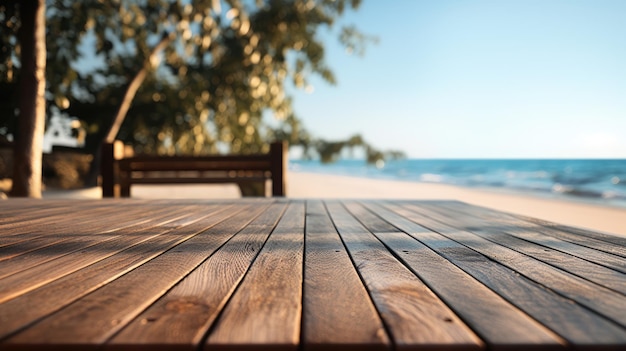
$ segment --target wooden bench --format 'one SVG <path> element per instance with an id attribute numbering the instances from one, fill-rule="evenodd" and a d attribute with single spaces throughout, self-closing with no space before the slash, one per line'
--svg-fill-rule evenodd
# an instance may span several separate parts
<path id="1" fill-rule="evenodd" d="M 188 156 L 135 156 L 127 150 L 120 140 L 114 143 L 103 145 L 101 165 L 102 185 L 102 197 L 131 197 L 130 189 L 132 184 L 189 184 L 234 183 L 238 185 L 241 190 L 243 196 L 263 196 L 267 194 L 266 183 L 271 179 L 272 187 L 271 196 L 285 196 L 285 180 L 287 158 L 286 154 L 287 148 L 284 142 L 271 143 L 269 154 L 251 155 Z"/>

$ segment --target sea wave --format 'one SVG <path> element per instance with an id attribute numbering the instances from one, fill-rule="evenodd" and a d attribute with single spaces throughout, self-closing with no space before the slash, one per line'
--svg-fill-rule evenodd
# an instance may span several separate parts
<path id="1" fill-rule="evenodd" d="M 574 199 L 591 199 L 600 203 L 626 207 L 626 160 L 422 160 L 411 159 L 387 162 L 383 168 L 368 166 L 361 160 L 343 160 L 326 166 L 314 161 L 291 161 L 292 168 L 310 172 L 327 173 L 410 181 L 448 184 L 471 187 L 483 187 L 509 189 L 514 191 L 527 192 Z"/>
<path id="2" fill-rule="evenodd" d="M 430 182 L 439 183 L 443 181 L 443 176 L 438 174 L 426 173 L 419 176 L 420 180 L 424 182 Z"/>

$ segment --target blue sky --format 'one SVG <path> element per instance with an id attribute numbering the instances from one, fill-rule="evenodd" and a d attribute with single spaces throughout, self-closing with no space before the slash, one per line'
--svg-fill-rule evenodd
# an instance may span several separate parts
<path id="1" fill-rule="evenodd" d="M 363 32 L 377 36 L 380 43 L 369 46 L 364 57 L 349 55 L 328 35 L 327 58 L 339 81 L 338 86 L 331 86 L 319 80 L 313 80 L 313 93 L 296 92 L 294 106 L 297 113 L 312 133 L 330 139 L 341 139 L 358 132 L 378 148 L 404 150 L 409 157 L 436 158 L 626 158 L 626 1 L 620 0 L 386 0 L 364 0 L 360 9 L 342 22 L 356 24 Z"/>

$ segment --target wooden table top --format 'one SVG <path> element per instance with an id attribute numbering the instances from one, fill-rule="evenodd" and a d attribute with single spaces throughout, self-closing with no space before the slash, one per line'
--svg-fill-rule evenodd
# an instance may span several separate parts
<path id="1" fill-rule="evenodd" d="M 14 200 L 0 201 L 0 349 L 210 350 L 259 349 L 411 349 L 422 350 L 449 349 L 626 349 L 626 238 L 570 228 L 451 201 L 337 201 L 270 199 L 223 201 L 172 200 Z"/>

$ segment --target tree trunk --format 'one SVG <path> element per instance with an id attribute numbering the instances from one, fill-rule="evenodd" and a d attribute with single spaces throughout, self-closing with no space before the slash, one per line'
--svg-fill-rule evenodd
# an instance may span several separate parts
<path id="1" fill-rule="evenodd" d="M 23 0 L 19 6 L 21 21 L 21 26 L 19 35 L 21 47 L 21 68 L 19 88 L 19 116 L 14 148 L 14 158 L 13 181 L 11 196 L 41 198 L 42 168 L 42 145 L 45 126 L 45 73 L 46 61 L 45 22 L 45 0 Z"/>

